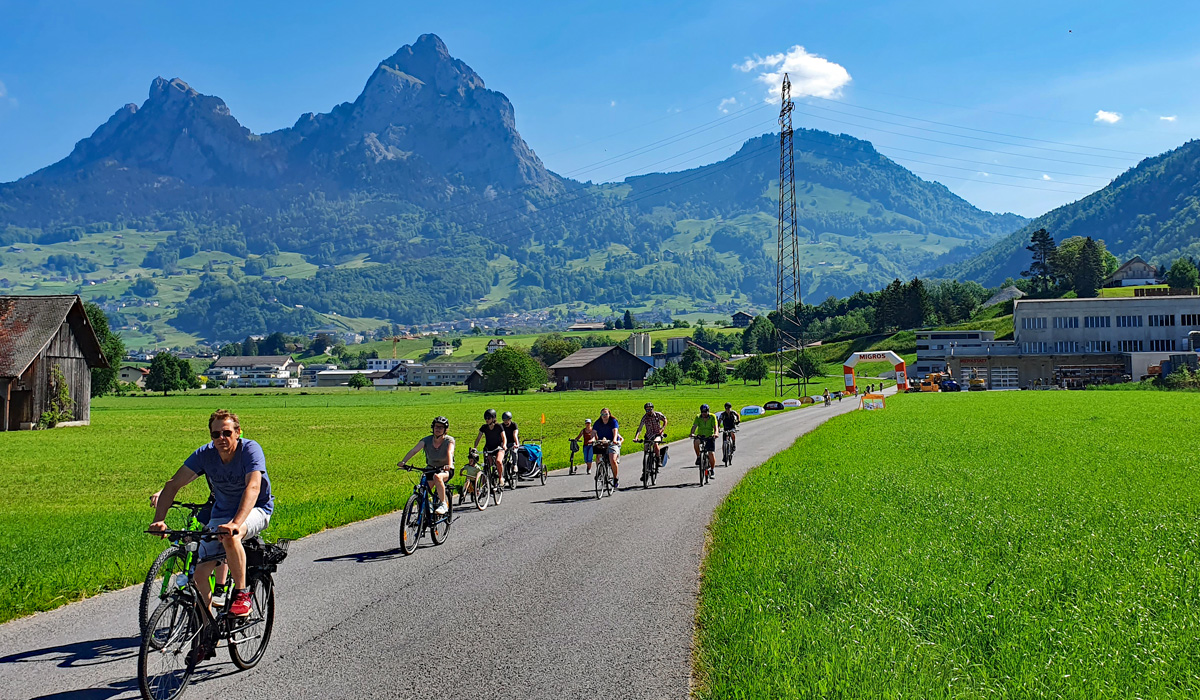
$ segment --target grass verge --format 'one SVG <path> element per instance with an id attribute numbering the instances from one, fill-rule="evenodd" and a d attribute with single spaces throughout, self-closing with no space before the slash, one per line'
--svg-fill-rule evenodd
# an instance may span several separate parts
<path id="1" fill-rule="evenodd" d="M 834 698 L 1084 698 L 1195 697 L 1200 687 L 1200 570 L 1197 566 L 1197 516 L 1200 512 L 1200 460 L 1189 439 L 1200 395 L 1162 394 L 1148 407 L 1145 396 L 1118 392 L 966 392 L 896 397 L 883 411 L 837 417 L 749 475 L 718 510 L 703 578 L 698 616 L 699 698 L 829 697 Z"/>

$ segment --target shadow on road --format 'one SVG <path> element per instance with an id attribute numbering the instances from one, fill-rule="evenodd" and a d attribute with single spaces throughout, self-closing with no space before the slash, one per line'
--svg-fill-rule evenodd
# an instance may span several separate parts
<path id="1" fill-rule="evenodd" d="M 322 563 L 351 561 L 359 563 L 368 563 L 378 561 L 384 561 L 403 557 L 403 551 L 398 547 L 387 550 L 369 551 L 321 558 L 315 559 L 314 562 L 324 562 Z"/>
<path id="2" fill-rule="evenodd" d="M 59 667 L 68 668 L 98 665 L 135 657 L 140 646 L 140 637 L 132 636 L 85 641 L 28 651 L 0 657 L 0 664 L 29 663 L 41 663 L 52 662 Z"/>
<path id="3" fill-rule="evenodd" d="M 102 686 L 94 686 L 75 690 L 63 691 L 35 697 L 31 700 L 107 700 L 128 694 L 132 697 L 136 697 L 140 694 L 139 683 L 136 677 L 126 680 L 112 681 Z M 205 668 L 197 669 L 190 680 L 189 685 L 193 685 L 207 681 L 233 674 L 238 670 L 229 666 L 228 668 Z"/>
<path id="4" fill-rule="evenodd" d="M 542 504 L 555 505 L 597 500 L 593 492 L 593 494 L 573 497 L 560 497 L 537 501 L 531 501 L 530 504 Z"/>

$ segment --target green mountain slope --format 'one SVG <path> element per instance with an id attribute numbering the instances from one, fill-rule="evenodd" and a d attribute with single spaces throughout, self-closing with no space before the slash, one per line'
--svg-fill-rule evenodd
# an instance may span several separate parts
<path id="1" fill-rule="evenodd" d="M 155 338 L 239 339 L 250 333 L 311 330 L 334 319 L 362 328 L 386 321 L 409 325 L 448 319 L 549 309 L 563 316 L 628 308 L 669 312 L 727 303 L 762 307 L 774 304 L 778 136 L 754 137 L 725 161 L 681 172 L 646 175 L 613 184 L 579 183 L 550 173 L 516 131 L 514 107 L 431 34 L 380 62 L 357 99 L 270 134 L 254 134 L 239 124 L 223 101 L 175 80 L 156 79 L 144 104 L 123 106 L 65 159 L 16 182 L 0 184 L 0 285 L 21 292 L 78 292 L 122 310 L 127 330 Z M 895 277 L 911 277 L 973 254 L 1024 223 L 1021 217 L 982 212 L 938 184 L 922 180 L 854 137 L 803 130 L 796 132 L 796 168 L 805 299 L 879 288 Z"/>
<path id="2" fill-rule="evenodd" d="M 1029 253 L 1025 248 L 1033 231 L 1044 228 L 1058 241 L 1074 236 L 1090 236 L 1104 241 L 1109 251 L 1122 260 L 1138 255 L 1159 266 L 1167 265 L 1180 256 L 1200 256 L 1200 141 L 1190 141 L 1176 149 L 1143 161 L 1120 176 L 1104 188 L 1082 199 L 1058 208 L 1036 219 L 973 258 L 942 268 L 933 274 L 938 277 L 974 280 L 988 286 L 999 284 L 1007 277 L 1016 278 L 1029 264 Z"/>

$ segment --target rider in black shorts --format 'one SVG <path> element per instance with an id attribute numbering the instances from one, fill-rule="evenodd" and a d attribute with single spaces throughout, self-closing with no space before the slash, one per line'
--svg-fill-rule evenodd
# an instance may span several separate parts
<path id="1" fill-rule="evenodd" d="M 497 414 L 495 409 L 487 409 L 484 415 L 485 423 L 480 427 L 473 446 L 478 447 L 480 439 L 484 438 L 484 450 L 485 454 L 501 447 L 501 453 L 507 444 L 506 431 L 502 425 L 497 422 Z M 497 469 L 501 484 L 505 486 L 503 458 L 497 458 Z"/>
<path id="2" fill-rule="evenodd" d="M 732 410 L 732 406 L 730 402 L 726 402 L 724 408 L 726 409 L 717 415 L 719 430 L 726 431 L 735 431 L 740 422 L 740 416 L 737 412 Z M 731 432 L 730 437 L 735 451 L 736 449 L 736 432 Z"/>

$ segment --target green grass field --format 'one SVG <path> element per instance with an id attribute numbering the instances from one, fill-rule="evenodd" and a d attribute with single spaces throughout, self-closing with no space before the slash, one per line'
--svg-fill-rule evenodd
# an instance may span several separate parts
<path id="1" fill-rule="evenodd" d="M 721 388 L 687 387 L 635 391 L 540 393 L 512 396 L 471 394 L 451 389 L 383 392 L 334 389 L 307 393 L 232 391 L 194 395 L 101 398 L 93 402 L 91 426 L 36 432 L 0 433 L 0 617 L 2 621 L 141 580 L 162 543 L 142 533 L 152 516 L 147 500 L 195 448 L 207 441 L 205 421 L 212 410 L 226 407 L 240 414 L 245 435 L 263 444 L 278 505 L 268 534 L 273 537 L 296 537 L 399 509 L 410 491 L 413 478 L 393 466 L 417 440 L 427 434 L 433 415 L 448 415 L 459 446 L 458 464 L 462 464 L 487 407 L 513 411 L 525 439 L 544 437 L 547 465 L 553 469 L 565 467 L 569 456 L 567 438 L 576 435 L 585 417 L 594 417 L 607 405 L 631 434 L 648 399 L 669 417 L 668 435 L 685 436 L 700 403 L 743 405 L 771 400 L 772 386 L 735 383 Z M 193 500 L 206 498 L 206 488 L 199 482 L 182 495 Z M 841 378 L 828 378 L 825 383 L 835 387 Z"/>
<path id="2" fill-rule="evenodd" d="M 1195 697 L 1200 690 L 1200 573 L 1197 560 L 1200 501 L 1200 458 L 1190 440 L 1200 395 L 1116 392 L 966 392 L 896 397 L 881 412 L 858 412 L 833 420 L 749 475 L 718 510 L 703 576 L 698 623 L 698 696 L 706 698 L 1080 698 Z"/>

